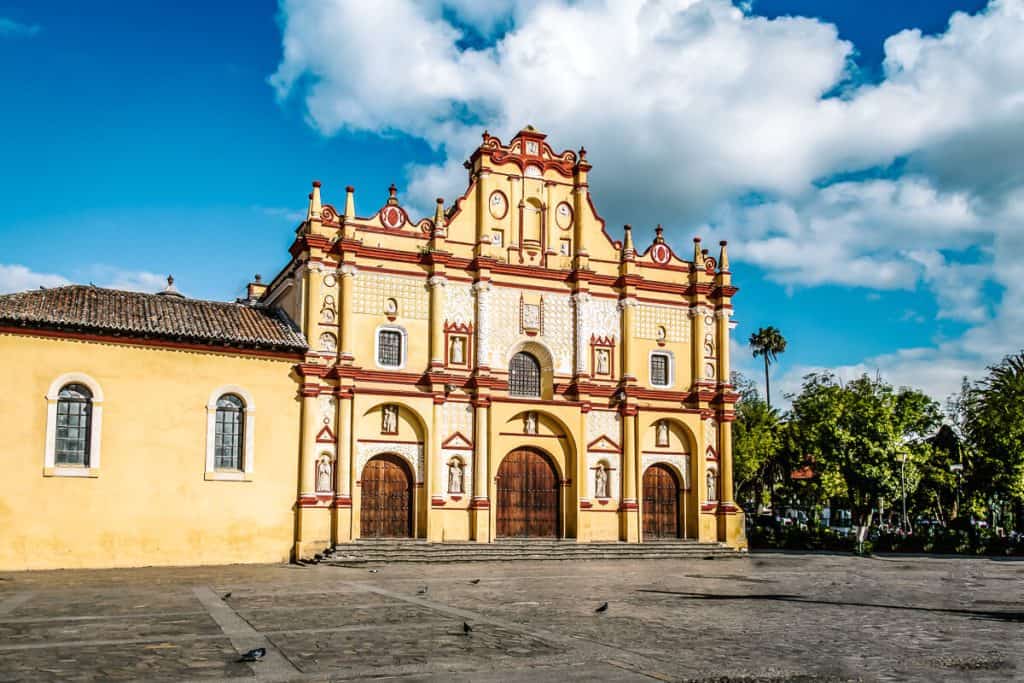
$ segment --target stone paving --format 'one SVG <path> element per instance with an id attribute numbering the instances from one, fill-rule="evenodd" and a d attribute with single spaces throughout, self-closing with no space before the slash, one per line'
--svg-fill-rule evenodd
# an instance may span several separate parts
<path id="1" fill-rule="evenodd" d="M 260 680 L 561 681 L 609 680 L 740 681 L 1024 680 L 1024 562 L 949 558 L 864 558 L 816 554 L 753 554 L 748 557 L 705 560 L 549 562 L 382 566 L 378 568 L 278 565 L 20 573 L 0 574 L 0 681 L 201 680 L 256 678 Z M 239 653 L 260 645 L 269 650 L 262 662 L 238 663 Z M 607 612 L 594 612 L 606 600 Z"/>

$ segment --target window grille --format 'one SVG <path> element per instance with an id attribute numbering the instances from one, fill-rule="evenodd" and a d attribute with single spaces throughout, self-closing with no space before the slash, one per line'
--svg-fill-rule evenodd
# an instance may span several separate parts
<path id="1" fill-rule="evenodd" d="M 242 449 L 244 434 L 244 403 L 240 398 L 232 394 L 226 394 L 218 399 L 217 403 L 215 423 L 215 448 L 214 452 L 215 468 L 226 470 L 243 470 Z"/>
<path id="2" fill-rule="evenodd" d="M 510 365 L 510 394 L 514 396 L 533 397 L 539 397 L 541 380 L 539 363 L 533 356 L 525 352 L 519 352 L 513 356 Z"/>
<path id="3" fill-rule="evenodd" d="M 650 359 L 650 364 L 651 384 L 659 386 L 665 386 L 669 384 L 669 360 L 667 356 L 663 354 L 653 354 Z"/>
<path id="4" fill-rule="evenodd" d="M 82 384 L 70 384 L 62 388 L 58 395 L 55 449 L 55 464 L 89 467 L 92 420 L 92 392 Z"/>
<path id="5" fill-rule="evenodd" d="M 383 330 L 379 332 L 378 347 L 378 364 L 382 366 L 396 367 L 402 365 L 402 336 L 400 332 L 392 330 Z"/>

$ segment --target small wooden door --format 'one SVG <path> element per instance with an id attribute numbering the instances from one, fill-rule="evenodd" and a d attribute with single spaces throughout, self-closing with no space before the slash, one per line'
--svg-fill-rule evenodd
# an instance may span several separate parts
<path id="1" fill-rule="evenodd" d="M 497 537 L 542 537 L 557 538 L 559 534 L 559 481 L 556 471 L 547 457 L 533 450 L 517 450 L 508 454 L 500 465 L 497 476 Z"/>
<path id="2" fill-rule="evenodd" d="M 674 472 L 663 464 L 655 464 L 648 468 L 643 477 L 643 538 L 679 538 L 679 486 Z"/>
<path id="3" fill-rule="evenodd" d="M 406 465 L 397 455 L 383 455 L 372 458 L 364 467 L 361 480 L 360 533 L 362 537 L 410 537 L 412 533 L 412 478 Z"/>

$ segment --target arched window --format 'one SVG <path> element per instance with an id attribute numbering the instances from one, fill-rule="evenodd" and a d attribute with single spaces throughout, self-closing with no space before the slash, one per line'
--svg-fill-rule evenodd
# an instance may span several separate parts
<path id="1" fill-rule="evenodd" d="M 214 452 L 215 468 L 219 470 L 243 470 L 243 464 L 242 456 L 244 440 L 245 408 L 244 401 L 234 394 L 226 394 L 217 399 L 215 423 L 215 445 Z"/>
<path id="2" fill-rule="evenodd" d="M 63 386 L 58 395 L 54 456 L 56 466 L 66 465 L 89 467 L 92 425 L 92 403 L 93 395 L 89 388 L 82 384 L 74 383 Z"/>
<path id="3" fill-rule="evenodd" d="M 539 363 L 535 357 L 526 352 L 518 352 L 512 358 L 510 364 L 510 375 L 509 382 L 511 395 L 526 397 L 540 397 L 541 376 Z"/>

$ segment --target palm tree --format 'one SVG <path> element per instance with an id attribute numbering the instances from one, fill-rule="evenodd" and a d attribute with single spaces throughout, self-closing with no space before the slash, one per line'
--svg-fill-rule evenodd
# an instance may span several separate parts
<path id="1" fill-rule="evenodd" d="M 779 355 L 785 351 L 787 343 L 785 339 L 777 328 L 770 326 L 765 328 L 761 328 L 750 337 L 749 341 L 754 357 L 762 356 L 764 360 L 766 388 L 766 399 L 768 407 L 771 408 L 769 369 L 770 364 L 776 361 Z"/>

